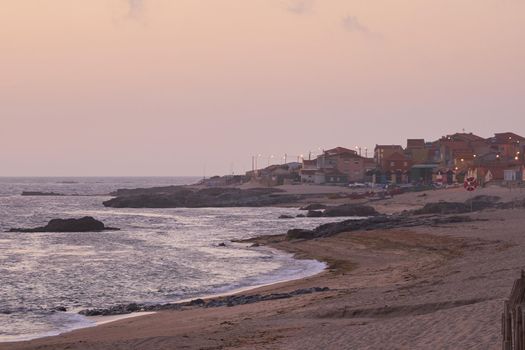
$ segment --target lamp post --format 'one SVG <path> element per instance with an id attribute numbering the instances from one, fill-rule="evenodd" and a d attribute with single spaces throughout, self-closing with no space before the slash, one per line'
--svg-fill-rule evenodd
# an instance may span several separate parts
<path id="1" fill-rule="evenodd" d="M 274 155 L 270 155 L 268 158 L 268 162 L 267 164 L 268 168 L 270 165 L 270 160 L 274 158 Z"/>
<path id="2" fill-rule="evenodd" d="M 258 175 L 259 168 L 258 165 L 258 159 L 263 156 L 260 154 L 258 154 L 255 158 L 255 170 Z"/>

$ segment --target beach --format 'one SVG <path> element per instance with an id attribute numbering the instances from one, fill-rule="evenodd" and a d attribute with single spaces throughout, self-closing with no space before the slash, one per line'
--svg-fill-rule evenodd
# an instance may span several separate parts
<path id="1" fill-rule="evenodd" d="M 243 295 L 291 292 L 300 288 L 329 287 L 327 291 L 239 306 L 211 308 L 193 307 L 178 311 L 164 311 L 149 315 L 121 320 L 56 336 L 24 342 L 0 344 L 1 350 L 38 349 L 412 349 L 496 349 L 501 347 L 501 315 L 503 303 L 525 263 L 522 252 L 525 245 L 525 208 L 492 209 L 466 214 L 475 220 L 470 222 L 386 230 L 358 231 L 310 240 L 287 241 L 283 235 L 254 238 L 249 241 L 293 253 L 299 258 L 315 259 L 326 262 L 330 268 L 312 277 L 276 284 L 242 292 Z M 397 212 L 439 200 L 466 200 L 472 195 L 461 189 L 405 194 L 374 204 L 379 211 Z M 498 186 L 479 190 L 476 194 L 496 195 L 506 202 L 525 198 L 525 194 L 518 189 L 510 190 Z"/>

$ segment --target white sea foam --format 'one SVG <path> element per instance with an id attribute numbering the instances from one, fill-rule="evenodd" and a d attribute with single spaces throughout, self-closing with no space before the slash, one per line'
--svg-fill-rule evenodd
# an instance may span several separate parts
<path id="1" fill-rule="evenodd" d="M 31 227 L 44 225 L 50 218 L 92 215 L 113 227 L 118 227 L 123 230 L 98 233 L 0 233 L 0 341 L 25 339 L 55 334 L 76 328 L 94 325 L 92 321 L 70 313 L 52 312 L 54 308 L 65 307 L 69 310 L 108 307 L 117 304 L 136 302 L 171 302 L 232 291 L 309 276 L 324 270 L 324 264 L 314 261 L 296 260 L 290 255 L 265 247 L 251 248 L 246 245 L 230 243 L 231 241 L 260 235 L 282 233 L 293 227 L 309 228 L 334 219 L 318 218 L 304 218 L 296 220 L 278 220 L 280 214 L 298 214 L 295 209 L 264 208 L 141 209 L 125 209 L 103 208 L 100 197 L 0 197 L 0 231 L 5 231 L 12 227 Z M 47 183 L 39 179 L 33 185 L 29 180 L 19 181 L 18 185 L 9 184 L 9 191 L 34 190 L 57 191 L 56 178 Z M 80 180 L 66 185 L 89 189 L 90 194 L 116 189 L 116 184 L 110 186 L 102 179 L 95 181 L 89 178 L 88 184 Z M 144 187 L 142 183 L 127 182 L 128 187 Z M 4 178 L 0 183 L 0 195 L 3 192 Z M 155 180 L 148 180 L 152 187 Z M 225 241 L 226 247 L 218 247 Z"/>

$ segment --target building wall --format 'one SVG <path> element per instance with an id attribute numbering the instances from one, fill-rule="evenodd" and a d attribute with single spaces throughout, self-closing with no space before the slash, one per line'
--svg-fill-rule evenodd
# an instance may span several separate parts
<path id="1" fill-rule="evenodd" d="M 358 157 L 340 157 L 337 161 L 336 169 L 340 172 L 344 174 L 348 175 L 348 181 L 353 182 L 359 182 L 364 180 L 365 176 L 365 159 Z"/>

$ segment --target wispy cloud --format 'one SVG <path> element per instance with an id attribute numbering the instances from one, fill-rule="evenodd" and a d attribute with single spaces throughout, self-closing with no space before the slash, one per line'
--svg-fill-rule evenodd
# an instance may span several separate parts
<path id="1" fill-rule="evenodd" d="M 300 15 L 308 13 L 312 11 L 314 6 L 314 0 L 291 0 L 293 1 L 288 1 L 286 4 L 286 8 L 289 12 Z"/>
<path id="2" fill-rule="evenodd" d="M 348 15 L 342 19 L 342 24 L 345 30 L 351 33 L 358 33 L 370 38 L 381 39 L 382 35 L 379 33 L 371 31 L 367 26 L 362 24 L 356 16 L 352 16 Z"/>
<path id="3" fill-rule="evenodd" d="M 356 32 L 368 34 L 370 32 L 369 28 L 361 24 L 357 17 L 353 16 L 347 16 L 343 18 L 342 22 L 345 29 L 350 32 Z"/>
<path id="4" fill-rule="evenodd" d="M 144 3 L 143 0 L 127 0 L 129 5 L 128 16 L 131 18 L 139 18 L 141 15 L 144 7 Z"/>

